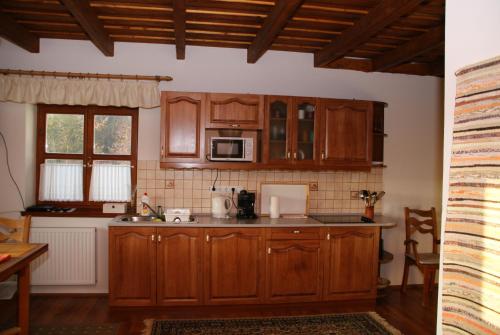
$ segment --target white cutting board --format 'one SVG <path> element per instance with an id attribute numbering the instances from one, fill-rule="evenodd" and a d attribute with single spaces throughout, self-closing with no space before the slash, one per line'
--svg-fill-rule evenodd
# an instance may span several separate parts
<path id="1" fill-rule="evenodd" d="M 269 215 L 270 199 L 271 196 L 278 196 L 279 200 L 280 214 L 283 215 L 306 216 L 308 211 L 309 184 L 279 184 L 263 183 L 261 186 L 261 215 Z"/>

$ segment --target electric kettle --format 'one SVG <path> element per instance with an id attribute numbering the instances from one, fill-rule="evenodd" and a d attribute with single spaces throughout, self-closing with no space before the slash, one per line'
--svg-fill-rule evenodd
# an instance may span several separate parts
<path id="1" fill-rule="evenodd" d="M 217 195 L 212 197 L 212 216 L 215 218 L 228 218 L 229 216 L 230 209 L 232 208 L 232 202 L 230 197 L 221 195 Z"/>

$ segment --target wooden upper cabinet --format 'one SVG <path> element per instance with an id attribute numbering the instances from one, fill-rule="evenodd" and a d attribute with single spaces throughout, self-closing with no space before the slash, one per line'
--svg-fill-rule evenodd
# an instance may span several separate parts
<path id="1" fill-rule="evenodd" d="M 169 92 L 162 92 L 161 137 L 161 160 L 167 162 L 202 162 L 204 153 L 204 116 L 205 94 L 201 93 Z"/>
<path id="2" fill-rule="evenodd" d="M 210 304 L 247 303 L 259 303 L 263 302 L 264 292 L 263 286 L 265 264 L 264 257 L 265 250 L 263 229 L 245 228 L 217 228 L 213 229 L 205 229 L 204 265 L 205 269 L 205 303 Z"/>
<path id="3" fill-rule="evenodd" d="M 296 97 L 292 99 L 293 104 L 292 108 L 293 112 L 292 125 L 292 158 L 295 165 L 311 166 L 316 164 L 318 156 L 317 153 L 318 149 L 317 147 L 319 131 L 319 115 L 317 107 L 317 103 L 318 99 L 314 98 L 306 98 Z"/>
<path id="4" fill-rule="evenodd" d="M 156 304 L 156 260 L 155 227 L 109 227 L 109 287 L 110 295 L 109 300 L 111 306 L 148 306 Z"/>
<path id="5" fill-rule="evenodd" d="M 206 123 L 206 128 L 224 128 L 247 129 L 263 129 L 264 103 L 264 96 L 260 95 L 244 94 L 207 93 L 206 110 L 207 114 Z"/>
<path id="6" fill-rule="evenodd" d="M 379 226 L 372 228 L 341 228 L 329 229 L 327 244 L 325 255 L 324 295 L 324 299 L 375 298 L 376 294 L 378 267 Z"/>
<path id="7" fill-rule="evenodd" d="M 266 162 L 270 164 L 287 164 L 291 163 L 292 140 L 291 127 L 293 110 L 292 112 L 292 100 L 290 97 L 282 96 L 267 96 L 265 100 L 266 107 L 265 114 L 265 120 L 263 138 L 264 142 L 263 151 L 263 156 Z"/>
<path id="8" fill-rule="evenodd" d="M 202 229 L 194 228 L 157 228 L 158 237 L 157 246 L 157 276 L 158 280 L 157 289 L 157 301 L 158 305 L 194 305 L 201 304 L 202 300 L 202 270 L 201 266 L 202 256 Z"/>
<path id="9" fill-rule="evenodd" d="M 364 101 L 347 101 L 328 99 L 321 99 L 320 107 L 321 113 L 321 156 L 320 161 L 322 165 L 370 167 L 372 160 L 373 103 Z"/>
<path id="10" fill-rule="evenodd" d="M 279 96 L 268 96 L 266 99 L 266 106 L 264 134 L 264 159 L 269 165 L 290 166 L 290 167 L 297 166 L 311 167 L 315 165 L 318 157 L 317 153 L 317 149 L 319 134 L 319 115 L 317 109 L 317 98 L 311 98 L 293 97 Z"/>

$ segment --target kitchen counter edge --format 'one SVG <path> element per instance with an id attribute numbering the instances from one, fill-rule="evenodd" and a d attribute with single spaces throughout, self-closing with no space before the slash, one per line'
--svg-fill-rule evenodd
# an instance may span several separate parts
<path id="1" fill-rule="evenodd" d="M 272 219 L 268 217 L 261 217 L 251 220 L 243 220 L 234 218 L 222 219 L 213 218 L 212 216 L 195 215 L 195 221 L 187 223 L 187 222 L 176 223 L 170 222 L 127 222 L 117 221 L 115 217 L 108 225 L 111 227 L 159 227 L 182 228 L 239 228 L 243 227 L 247 228 L 272 227 L 270 228 L 307 226 L 308 227 L 323 227 L 327 226 L 340 227 L 386 227 L 384 228 L 394 227 L 396 224 L 384 216 L 374 216 L 375 223 L 322 223 L 312 218 L 286 218 Z"/>

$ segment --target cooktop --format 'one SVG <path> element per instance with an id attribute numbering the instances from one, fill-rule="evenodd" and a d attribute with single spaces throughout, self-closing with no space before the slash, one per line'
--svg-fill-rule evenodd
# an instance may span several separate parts
<path id="1" fill-rule="evenodd" d="M 340 224 L 363 223 L 373 223 L 374 221 L 366 217 L 359 215 L 309 215 L 309 217 L 318 221 L 322 223 L 333 224 L 331 223 Z"/>

